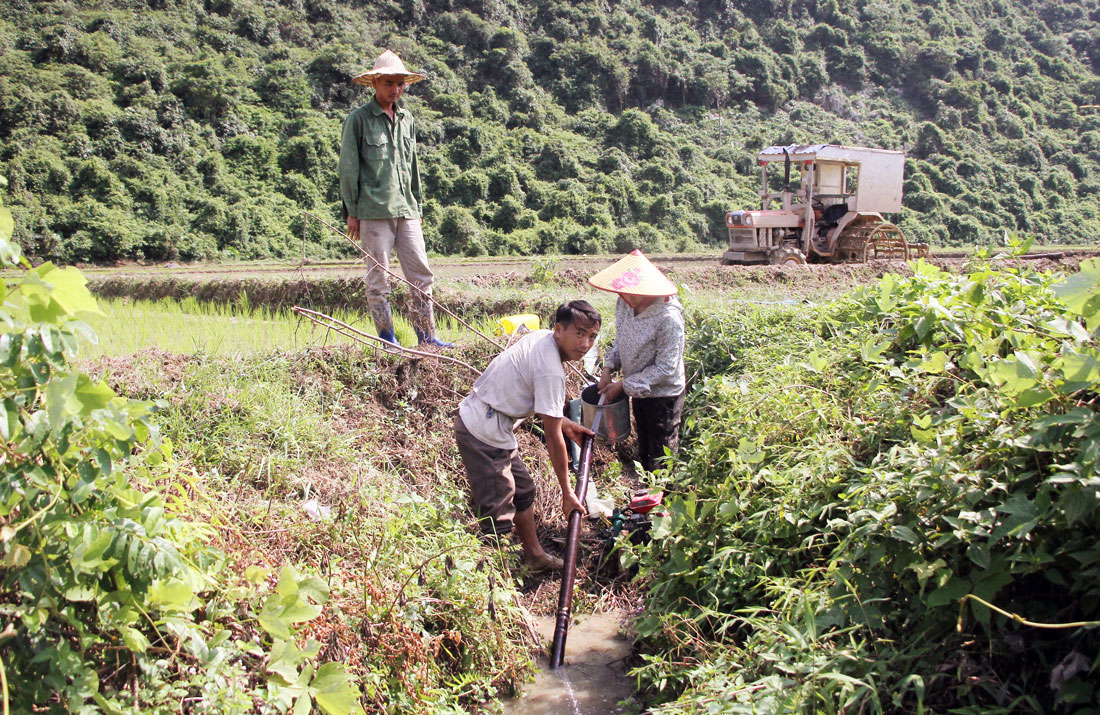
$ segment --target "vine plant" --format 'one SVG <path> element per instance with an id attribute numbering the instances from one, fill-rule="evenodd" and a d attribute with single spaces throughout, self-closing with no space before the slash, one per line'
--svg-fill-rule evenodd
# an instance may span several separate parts
<path id="1" fill-rule="evenodd" d="M 171 445 L 158 433 L 154 403 L 126 399 L 73 365 L 80 338 L 96 339 L 79 317 L 99 311 L 78 269 L 45 264 L 32 268 L 12 241 L 13 220 L 9 211 L 0 205 L 0 262 L 7 271 L 0 287 L 0 665 L 10 687 L 3 704 L 5 711 L 142 712 L 310 712 L 314 704 L 328 715 L 362 712 L 358 688 L 342 664 L 313 665 L 317 643 L 298 644 L 298 625 L 317 616 L 328 598 L 328 585 L 286 567 L 257 614 L 248 608 L 258 590 L 247 584 L 230 589 L 222 582 L 226 555 L 208 545 L 209 526 L 181 518 L 179 501 L 168 502 L 148 474 L 171 475 Z M 254 586 L 263 583 L 266 573 L 249 571 Z M 250 638 L 257 623 L 270 639 Z"/>

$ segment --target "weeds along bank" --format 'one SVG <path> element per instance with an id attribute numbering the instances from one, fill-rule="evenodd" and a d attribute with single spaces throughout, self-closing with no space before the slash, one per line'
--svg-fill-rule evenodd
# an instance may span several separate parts
<path id="1" fill-rule="evenodd" d="M 1100 645 L 1100 507 L 1097 502 L 1100 262 L 1090 259 L 1066 279 L 988 257 L 957 276 L 918 262 L 912 277 L 887 276 L 821 312 L 793 309 L 752 316 L 695 316 L 690 366 L 699 378 L 690 396 L 678 494 L 669 503 L 672 516 L 655 524 L 653 548 L 635 553 L 649 587 L 639 627 L 643 660 L 636 672 L 657 713 L 698 712 L 1095 712 L 1100 675 L 1095 657 Z"/>
<path id="2" fill-rule="evenodd" d="M 428 388 L 449 389 L 446 382 L 404 381 L 400 370 L 380 371 L 342 350 L 250 360 L 192 360 L 151 352 L 136 361 L 100 364 L 94 378 L 73 363 L 83 325 L 75 318 L 96 308 L 79 272 L 46 264 L 5 282 L 0 358 L 0 432 L 4 438 L 0 485 L 0 695 L 10 711 L 274 713 L 457 712 L 510 690 L 530 668 L 528 632 L 503 564 L 464 529 L 458 488 L 442 479 L 448 457 L 419 430 L 440 417 Z M 10 242 L 11 216 L 0 206 L 0 255 L 8 268 L 20 260 Z M 366 421 L 351 392 L 381 395 L 385 410 Z M 374 431 L 387 427 L 404 438 L 381 445 Z M 371 427 L 343 432 L 337 428 L 352 423 Z M 362 460 L 362 449 L 382 460 Z"/>

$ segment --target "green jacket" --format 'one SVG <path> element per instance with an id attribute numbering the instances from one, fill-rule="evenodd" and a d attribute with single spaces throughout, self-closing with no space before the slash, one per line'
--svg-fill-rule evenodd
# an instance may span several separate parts
<path id="1" fill-rule="evenodd" d="M 417 161 L 415 127 L 411 113 L 400 107 L 395 107 L 395 120 L 391 120 L 374 99 L 352 111 L 344 122 L 338 171 L 341 196 L 348 215 L 363 219 L 404 218 L 417 219 L 422 217 L 422 189 Z"/>

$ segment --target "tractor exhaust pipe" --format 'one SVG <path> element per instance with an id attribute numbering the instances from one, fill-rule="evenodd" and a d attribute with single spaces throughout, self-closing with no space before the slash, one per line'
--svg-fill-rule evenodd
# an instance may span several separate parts
<path id="1" fill-rule="evenodd" d="M 783 148 L 783 152 L 785 156 L 784 175 L 784 192 L 790 194 L 790 179 L 791 161 L 789 152 L 787 148 Z"/>

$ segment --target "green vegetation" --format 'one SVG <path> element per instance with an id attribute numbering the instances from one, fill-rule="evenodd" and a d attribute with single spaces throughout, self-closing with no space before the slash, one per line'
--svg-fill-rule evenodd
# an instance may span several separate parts
<path id="1" fill-rule="evenodd" d="M 649 591 L 638 629 L 644 644 L 643 664 L 635 671 L 660 712 L 817 712 L 1094 713 L 1100 682 L 1097 660 L 1100 607 L 1097 481 L 1100 363 L 1100 261 L 1089 259 L 1068 279 L 1012 266 L 988 252 L 962 274 L 948 274 L 919 262 L 912 278 L 889 275 L 826 310 L 791 309 L 729 316 L 695 315 L 690 328 L 693 383 L 671 516 L 655 523 L 653 547 L 633 552 Z"/>
<path id="2" fill-rule="evenodd" d="M 0 206 L 0 252 L 5 268 L 21 267 L 18 277 L 0 284 L 0 428 L 4 452 L 0 482 L 0 621 L 0 697 L 5 711 L 178 712 L 238 713 L 379 712 L 462 712 L 465 705 L 511 691 L 529 666 L 523 617 L 496 551 L 486 551 L 462 525 L 460 491 L 445 478 L 444 457 L 421 443 L 411 458 L 424 460 L 414 480 L 403 481 L 401 468 L 382 470 L 359 460 L 358 448 L 376 454 L 378 436 L 448 418 L 440 404 L 409 391 L 357 351 L 303 352 L 294 361 L 278 354 L 243 360 L 238 357 L 185 361 L 164 353 L 146 353 L 129 375 L 123 363 L 110 363 L 118 388 L 73 366 L 79 344 L 91 331 L 79 318 L 99 312 L 78 270 L 45 264 L 31 270 L 10 240 L 12 216 Z M 396 411 L 348 441 L 334 426 L 363 418 L 363 397 L 389 396 Z M 354 484 L 334 481 L 332 474 L 354 473 Z"/>
<path id="3" fill-rule="evenodd" d="M 0 8 L 0 172 L 10 180 L 17 241 L 28 255 L 62 261 L 282 257 L 305 251 L 312 257 L 347 255 L 350 247 L 302 214 L 307 209 L 340 223 L 335 170 L 341 119 L 370 96 L 348 81 L 383 48 L 392 48 L 430 77 L 410 90 L 406 101 L 417 117 L 427 193 L 426 237 L 432 250 L 449 254 L 524 254 L 682 250 L 724 242 L 723 212 L 755 204 L 754 152 L 768 144 L 828 141 L 906 149 L 910 155 L 901 225 L 911 237 L 938 245 L 997 241 L 1006 230 L 1046 241 L 1096 243 L 1100 186 L 1100 9 L 1095 0 L 925 0 L 875 4 L 860 0 L 702 1 L 672 6 L 650 0 L 606 5 L 590 1 L 359 4 L 340 0 L 190 0 L 16 1 Z"/>
<path id="4" fill-rule="evenodd" d="M 336 345 L 348 345 L 357 341 L 321 327 L 285 309 L 271 309 L 240 304 L 225 305 L 188 298 L 182 301 L 166 300 L 161 301 L 109 299 L 97 302 L 102 314 L 88 316 L 85 322 L 91 327 L 95 340 L 81 342 L 80 352 L 83 359 L 130 355 L 152 347 L 176 354 L 198 353 L 211 356 L 253 355 Z M 336 311 L 332 317 L 373 335 L 373 325 L 363 325 L 360 314 Z M 414 330 L 404 319 L 396 317 L 397 336 L 408 344 L 416 342 Z M 450 337 L 456 333 L 454 320 L 444 316 L 436 322 L 441 336 Z"/>

